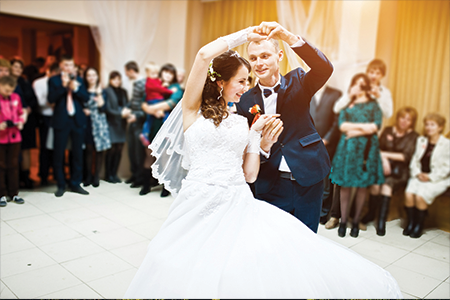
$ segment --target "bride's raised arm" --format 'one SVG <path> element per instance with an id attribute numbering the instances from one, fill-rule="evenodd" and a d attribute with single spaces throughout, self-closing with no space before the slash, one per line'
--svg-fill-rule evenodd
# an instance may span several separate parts
<path id="1" fill-rule="evenodd" d="M 209 65 L 212 59 L 220 54 L 240 45 L 248 41 L 257 41 L 266 38 L 254 32 L 256 27 L 249 27 L 247 28 L 232 34 L 219 38 L 212 42 L 202 47 L 197 54 L 187 82 L 182 104 L 183 114 L 183 124 L 184 130 L 187 130 L 196 120 L 202 99 L 202 94 L 205 83 Z"/>

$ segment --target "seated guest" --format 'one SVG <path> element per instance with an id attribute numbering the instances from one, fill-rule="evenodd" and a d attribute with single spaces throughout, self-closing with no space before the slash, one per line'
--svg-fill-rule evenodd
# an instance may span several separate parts
<path id="1" fill-rule="evenodd" d="M 432 204 L 435 198 L 447 190 L 450 185 L 450 140 L 441 135 L 446 121 L 444 117 L 436 113 L 430 113 L 424 119 L 424 128 L 425 136 L 421 136 L 417 140 L 415 151 L 410 163 L 410 177 L 405 194 L 405 207 L 408 219 L 407 227 L 404 229 L 403 234 L 408 235 L 412 238 L 419 238 L 422 234 L 424 220 L 427 213 L 428 206 Z"/>
<path id="2" fill-rule="evenodd" d="M 74 62 L 72 57 L 63 55 L 60 64 L 61 73 L 50 78 L 48 82 L 48 102 L 55 105 L 51 125 L 54 129 L 54 150 L 53 157 L 54 163 L 53 167 L 57 186 L 56 197 L 61 197 L 65 192 L 64 163 L 64 158 L 65 150 L 69 137 L 71 138 L 71 150 L 72 158 L 71 173 L 69 183 L 71 191 L 85 195 L 90 194 L 80 186 L 82 179 L 83 167 L 83 153 L 82 149 L 84 140 L 84 128 L 86 125 L 86 117 L 83 111 L 83 108 L 88 100 L 89 96 L 86 89 L 83 85 L 82 79 L 73 75 L 74 67 Z"/>
<path id="3" fill-rule="evenodd" d="M 411 158 L 414 153 L 418 133 L 414 130 L 417 118 L 417 111 L 411 107 L 404 107 L 397 112 L 396 121 L 395 125 L 387 127 L 383 130 L 380 139 L 380 146 L 385 182 L 383 185 L 375 185 L 371 187 L 369 202 L 369 210 L 361 222 L 365 224 L 374 220 L 379 207 L 376 229 L 378 236 L 384 236 L 386 231 L 386 220 L 388 213 L 389 206 L 394 186 L 402 185 L 407 183 L 409 176 L 409 165 Z"/>
<path id="4" fill-rule="evenodd" d="M 341 222 L 338 231 L 339 237 L 344 237 L 346 233 L 347 221 L 349 213 L 349 209 L 351 190 L 353 187 L 357 188 L 356 197 L 356 206 L 355 215 L 350 235 L 353 237 L 357 237 L 359 233 L 359 222 L 361 213 L 364 205 L 367 188 L 375 184 L 380 184 L 384 183 L 384 179 L 378 140 L 377 131 L 381 127 L 382 117 L 382 113 L 377 103 L 370 96 L 370 81 L 367 75 L 361 73 L 353 76 L 348 94 L 351 100 L 348 106 L 340 111 L 338 124 L 339 128 L 342 133 L 332 162 L 332 169 L 330 177 L 331 181 L 340 186 Z"/>
<path id="5" fill-rule="evenodd" d="M 128 101 L 127 92 L 121 87 L 122 83 L 120 72 L 112 71 L 109 76 L 109 86 L 105 89 L 105 93 L 108 100 L 106 104 L 106 115 L 110 133 L 111 147 L 106 153 L 105 162 L 105 180 L 111 183 L 119 183 L 122 181 L 118 178 L 117 173 L 121 158 L 122 151 L 126 138 L 126 128 L 127 124 L 126 120 L 130 115 L 131 111 L 127 106 Z"/>

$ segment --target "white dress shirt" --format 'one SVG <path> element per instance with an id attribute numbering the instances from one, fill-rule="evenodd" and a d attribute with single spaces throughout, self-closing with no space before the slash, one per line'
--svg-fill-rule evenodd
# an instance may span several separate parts
<path id="1" fill-rule="evenodd" d="M 53 109 L 49 104 L 47 99 L 48 93 L 48 81 L 49 77 L 45 76 L 44 77 L 36 79 L 33 83 L 33 88 L 38 101 L 39 107 L 40 105 L 41 114 L 44 116 L 52 116 L 53 114 Z"/>

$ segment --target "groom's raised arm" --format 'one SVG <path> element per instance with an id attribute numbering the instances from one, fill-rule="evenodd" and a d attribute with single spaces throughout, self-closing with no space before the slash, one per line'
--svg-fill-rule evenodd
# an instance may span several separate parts
<path id="1" fill-rule="evenodd" d="M 311 97 L 325 84 L 332 74 L 333 70 L 332 64 L 322 52 L 307 41 L 303 40 L 304 44 L 298 47 L 295 44 L 290 47 L 294 50 L 294 52 L 311 68 L 305 75 L 303 70 L 299 68 L 300 69 L 295 70 L 299 73 L 304 73 L 299 78 L 302 84 L 303 90 L 304 88 L 310 97 Z"/>

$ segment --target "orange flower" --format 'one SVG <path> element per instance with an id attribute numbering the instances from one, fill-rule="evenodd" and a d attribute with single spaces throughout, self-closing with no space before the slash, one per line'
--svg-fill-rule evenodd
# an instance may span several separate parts
<path id="1" fill-rule="evenodd" d="M 249 109 L 249 112 L 255 116 L 253 120 L 252 125 L 258 120 L 260 116 L 262 111 L 259 105 L 257 104 L 254 105 L 254 106 Z"/>
<path id="2" fill-rule="evenodd" d="M 249 109 L 249 112 L 254 115 L 256 115 L 261 113 L 261 109 L 259 105 L 257 104 L 254 105 L 254 106 Z"/>

